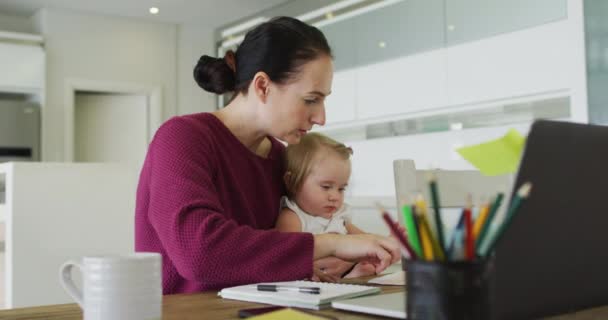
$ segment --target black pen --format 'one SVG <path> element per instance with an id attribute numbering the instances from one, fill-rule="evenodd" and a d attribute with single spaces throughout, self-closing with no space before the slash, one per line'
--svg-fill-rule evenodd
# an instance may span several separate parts
<path id="1" fill-rule="evenodd" d="M 263 284 L 259 284 L 261 285 L 257 285 L 257 290 L 260 291 L 269 291 L 274 292 L 285 291 L 289 291 L 305 293 L 312 294 L 320 294 L 320 290 L 322 290 L 318 287 L 301 287 L 289 286 L 279 285 Z"/>

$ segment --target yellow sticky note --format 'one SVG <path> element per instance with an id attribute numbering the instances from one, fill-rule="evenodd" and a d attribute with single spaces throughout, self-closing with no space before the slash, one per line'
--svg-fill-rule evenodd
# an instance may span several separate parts
<path id="1" fill-rule="evenodd" d="M 492 176 L 504 174 L 513 173 L 517 171 L 525 142 L 525 138 L 516 129 L 510 129 L 504 137 L 476 145 L 463 147 L 456 150 L 460 155 L 479 170 L 483 175 Z"/>
<path id="2" fill-rule="evenodd" d="M 249 318 L 251 319 L 262 320 L 281 320 L 285 319 L 296 320 L 322 320 L 325 318 L 318 317 L 311 314 L 306 313 L 289 308 L 287 308 L 257 316 Z"/>

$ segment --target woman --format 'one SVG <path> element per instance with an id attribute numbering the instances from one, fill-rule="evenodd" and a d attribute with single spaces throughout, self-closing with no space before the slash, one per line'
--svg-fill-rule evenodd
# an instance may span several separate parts
<path id="1" fill-rule="evenodd" d="M 279 213 L 280 197 L 284 195 L 282 159 L 284 147 L 277 139 L 296 144 L 315 124 L 325 124 L 324 98 L 330 93 L 333 74 L 331 51 L 323 34 L 317 29 L 292 18 L 281 17 L 262 24 L 249 32 L 235 54 L 228 53 L 223 60 L 202 56 L 194 70 L 195 79 L 203 89 L 216 93 L 234 92 L 235 96 L 227 107 L 213 113 L 202 113 L 172 118 L 160 127 L 150 145 L 141 173 L 137 194 L 135 225 L 136 251 L 160 252 L 163 257 L 163 294 L 204 291 L 248 283 L 302 279 L 313 277 L 313 261 L 325 258 L 352 261 L 371 261 L 379 272 L 400 258 L 395 240 L 380 236 L 291 233 L 272 231 Z"/>

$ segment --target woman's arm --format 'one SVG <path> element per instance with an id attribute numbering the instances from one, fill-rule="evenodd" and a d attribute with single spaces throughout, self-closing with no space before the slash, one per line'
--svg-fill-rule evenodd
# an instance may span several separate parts
<path id="1" fill-rule="evenodd" d="M 146 170 L 142 171 L 140 187 L 149 190 L 138 193 L 137 205 L 146 212 L 136 218 L 143 223 L 149 222 L 155 234 L 151 236 L 142 233 L 144 229 L 136 230 L 136 248 L 141 251 L 148 249 L 159 250 L 145 241 L 151 237 L 157 237 L 171 264 L 180 276 L 188 280 L 204 283 L 205 288 L 212 289 L 241 284 L 269 281 L 283 281 L 307 278 L 312 275 L 314 242 L 313 235 L 305 233 L 284 233 L 273 230 L 259 230 L 231 218 L 226 215 L 214 178 L 219 166 L 212 134 L 197 129 L 189 119 L 177 118 L 166 123 L 158 130 L 148 153 Z"/>
<path id="2" fill-rule="evenodd" d="M 373 264 L 377 273 L 381 272 L 393 263 L 397 262 L 400 258 L 400 252 L 398 242 L 393 238 L 386 237 L 370 234 L 343 235 L 333 234 L 319 234 L 314 236 L 314 250 L 313 256 L 315 260 L 329 256 L 334 256 L 347 261 L 365 261 Z"/>
<path id="3" fill-rule="evenodd" d="M 225 215 L 220 196 L 213 180 L 217 159 L 213 156 L 216 152 L 208 134 L 191 127 L 191 122 L 179 118 L 166 123 L 157 132 L 148 152 L 149 170 L 143 171 L 140 179 L 147 181 L 145 185 L 149 190 L 149 196 L 144 192 L 138 195 L 137 204 L 146 208 L 146 215 L 137 218 L 148 220 L 177 272 L 184 278 L 205 283 L 206 288 L 217 288 L 244 283 L 290 280 L 311 277 L 313 270 L 313 260 L 332 255 L 348 261 L 367 260 L 374 261 L 376 266 L 382 270 L 400 257 L 397 243 L 387 238 L 369 235 L 356 235 L 342 236 L 327 234 L 313 236 L 308 233 L 286 233 L 268 230 L 257 230 L 247 225 L 241 224 Z M 145 251 L 146 243 L 142 243 L 144 234 L 136 238 L 136 249 Z"/>
<path id="4" fill-rule="evenodd" d="M 280 213 L 276 223 L 275 229 L 282 232 L 302 232 L 302 226 L 301 222 L 296 213 L 292 210 L 288 208 L 283 208 Z"/>

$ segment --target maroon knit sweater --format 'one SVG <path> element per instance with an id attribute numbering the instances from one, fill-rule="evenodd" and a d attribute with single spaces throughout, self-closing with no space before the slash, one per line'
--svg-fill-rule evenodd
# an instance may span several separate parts
<path id="1" fill-rule="evenodd" d="M 200 113 L 172 118 L 160 127 L 151 143 L 141 172 L 137 193 L 135 219 L 135 249 L 139 252 L 160 252 L 163 259 L 162 281 L 164 294 L 196 292 L 249 283 L 303 279 L 312 275 L 313 251 L 314 241 L 312 235 L 307 233 L 284 233 L 268 230 L 274 227 L 279 211 L 280 197 L 284 194 L 282 161 L 284 146 L 272 138 L 272 148 L 267 158 L 258 156 L 245 147 L 218 118 L 211 114 Z"/>

